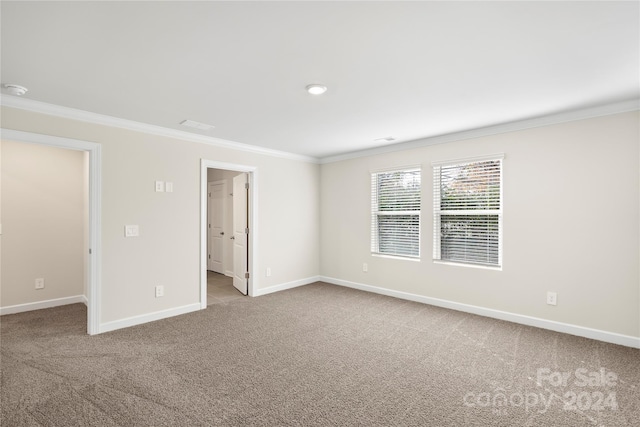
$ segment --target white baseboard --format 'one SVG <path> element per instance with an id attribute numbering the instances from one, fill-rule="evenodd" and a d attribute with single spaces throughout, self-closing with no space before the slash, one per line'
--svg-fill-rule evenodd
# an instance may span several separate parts
<path id="1" fill-rule="evenodd" d="M 228 270 L 224 272 L 225 276 L 230 277 L 234 277 L 234 273 L 235 272 L 231 271 Z"/>
<path id="2" fill-rule="evenodd" d="M 197 311 L 201 309 L 201 303 L 195 303 L 187 305 L 155 312 L 108 322 L 100 324 L 98 333 L 103 333 L 138 325 L 171 317 Z"/>
<path id="3" fill-rule="evenodd" d="M 277 285 L 256 289 L 253 296 L 260 296 L 276 292 L 310 284 L 321 280 L 320 276 L 315 276 L 307 278 L 298 280 Z"/>
<path id="4" fill-rule="evenodd" d="M 0 307 L 0 315 L 12 314 L 48 308 L 78 303 L 87 304 L 87 298 L 83 295 L 77 295 L 75 296 L 67 297 L 48 300 L 3 307 Z"/>
<path id="5" fill-rule="evenodd" d="M 403 299 L 441 307 L 521 324 L 597 340 L 634 348 L 640 348 L 640 337 L 636 337 L 559 322 L 529 316 L 471 305 L 399 291 L 328 277 L 320 276 L 319 280 L 328 283 Z"/>

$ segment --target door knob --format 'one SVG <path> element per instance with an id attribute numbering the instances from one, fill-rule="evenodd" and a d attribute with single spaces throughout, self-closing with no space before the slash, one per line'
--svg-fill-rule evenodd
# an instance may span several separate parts
<path id="1" fill-rule="evenodd" d="M 225 233 L 224 232 L 220 232 L 220 235 L 224 235 Z"/>
<path id="2" fill-rule="evenodd" d="M 235 236 L 231 236 L 230 239 L 235 240 Z"/>

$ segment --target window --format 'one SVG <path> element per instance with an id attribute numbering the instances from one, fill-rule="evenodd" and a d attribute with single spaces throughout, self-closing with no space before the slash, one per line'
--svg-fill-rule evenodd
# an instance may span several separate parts
<path id="1" fill-rule="evenodd" d="M 503 155 L 482 159 L 476 159 L 463 161 L 433 163 L 434 177 L 434 259 L 459 263 L 500 267 L 502 263 L 502 165 Z"/>
<path id="2" fill-rule="evenodd" d="M 372 253 L 417 258 L 420 253 L 420 220 L 421 198 L 421 172 L 419 168 L 372 173 L 371 178 L 372 192 L 372 230 L 371 249 Z"/>

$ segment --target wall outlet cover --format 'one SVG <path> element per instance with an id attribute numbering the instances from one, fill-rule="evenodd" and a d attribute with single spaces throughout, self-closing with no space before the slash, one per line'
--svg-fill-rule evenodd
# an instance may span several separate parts
<path id="1" fill-rule="evenodd" d="M 125 225 L 125 237 L 138 237 L 139 235 L 139 226 L 137 225 Z"/>

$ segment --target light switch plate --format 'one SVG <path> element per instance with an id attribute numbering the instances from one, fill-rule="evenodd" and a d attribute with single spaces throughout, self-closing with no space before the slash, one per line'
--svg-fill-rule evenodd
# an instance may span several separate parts
<path id="1" fill-rule="evenodd" d="M 125 225 L 125 237 L 138 237 L 139 235 L 139 226 L 137 225 Z"/>
<path id="2" fill-rule="evenodd" d="M 155 181 L 155 191 L 158 192 L 164 192 L 165 190 L 165 183 L 162 181 Z"/>
<path id="3" fill-rule="evenodd" d="M 173 182 L 166 182 L 165 185 L 165 192 L 171 193 L 172 191 L 173 193 Z"/>

